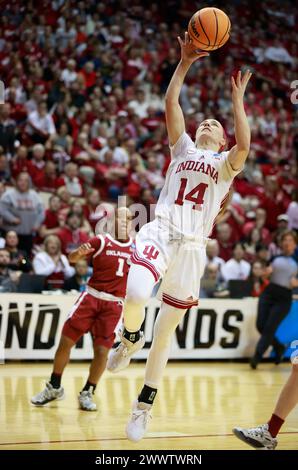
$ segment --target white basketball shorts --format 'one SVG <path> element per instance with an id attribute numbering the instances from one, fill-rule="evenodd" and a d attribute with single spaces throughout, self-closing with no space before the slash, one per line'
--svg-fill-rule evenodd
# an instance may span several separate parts
<path id="1" fill-rule="evenodd" d="M 208 239 L 198 241 L 181 238 L 172 240 L 170 238 L 169 231 L 158 218 L 153 221 L 143 226 L 136 237 L 136 249 L 132 256 L 131 262 L 145 267 L 150 270 L 153 275 L 156 282 L 162 277 L 162 281 L 157 296 L 161 300 L 168 304 L 177 308 L 186 309 L 198 304 L 198 300 L 200 285 L 200 280 L 204 272 L 206 261 L 206 244 Z"/>

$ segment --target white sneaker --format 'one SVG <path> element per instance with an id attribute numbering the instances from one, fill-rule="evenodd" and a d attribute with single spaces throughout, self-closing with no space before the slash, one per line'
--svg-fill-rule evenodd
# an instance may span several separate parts
<path id="1" fill-rule="evenodd" d="M 272 437 L 268 429 L 268 424 L 264 424 L 253 428 L 241 428 L 237 427 L 232 430 L 235 436 L 244 442 L 256 449 L 263 449 L 274 450 L 278 443 L 277 439 Z"/>
<path id="2" fill-rule="evenodd" d="M 132 411 L 132 415 L 130 420 L 127 424 L 126 429 L 126 435 L 128 439 L 134 442 L 140 441 L 144 436 L 146 432 L 149 419 L 152 419 L 150 412 L 152 405 L 146 404 L 148 403 L 139 402 L 136 400 L 133 404 Z"/>
<path id="3" fill-rule="evenodd" d="M 31 403 L 37 406 L 42 406 L 52 401 L 57 399 L 59 400 L 64 399 L 64 391 L 63 387 L 58 388 L 58 389 L 53 387 L 48 381 L 46 385 L 45 389 L 33 397 L 31 399 Z"/>
<path id="4" fill-rule="evenodd" d="M 78 397 L 79 405 L 80 409 L 87 411 L 95 411 L 97 410 L 97 406 L 95 402 L 93 400 L 93 396 L 91 388 L 90 390 L 85 391 L 81 391 Z"/>
<path id="5" fill-rule="evenodd" d="M 120 335 L 120 343 L 117 348 L 113 349 L 110 354 L 108 358 L 107 365 L 107 369 L 111 372 L 115 373 L 120 371 L 124 369 L 129 365 L 132 355 L 141 349 L 142 349 L 145 343 L 145 338 L 143 332 L 140 332 L 140 337 L 137 342 L 133 343 L 124 338 L 121 330 Z"/>

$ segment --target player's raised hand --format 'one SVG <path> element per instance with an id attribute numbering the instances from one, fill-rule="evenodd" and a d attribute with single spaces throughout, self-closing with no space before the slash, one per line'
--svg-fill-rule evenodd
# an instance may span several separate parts
<path id="1" fill-rule="evenodd" d="M 241 71 L 238 71 L 236 79 L 236 81 L 233 76 L 231 77 L 232 91 L 232 97 L 233 101 L 238 100 L 243 100 L 244 94 L 248 83 L 252 75 L 251 71 L 247 69 L 243 76 L 242 75 Z"/>
<path id="2" fill-rule="evenodd" d="M 192 63 L 196 61 L 198 59 L 202 57 L 209 56 L 209 53 L 198 50 L 194 45 L 187 31 L 186 33 L 185 31 L 184 40 L 181 39 L 179 35 L 178 40 L 181 50 L 181 60 L 185 62 Z"/>
<path id="3" fill-rule="evenodd" d="M 85 243 L 80 246 L 78 250 L 78 254 L 80 257 L 85 256 L 87 256 L 95 251 L 95 249 L 91 247 L 91 244 L 89 243 Z"/>

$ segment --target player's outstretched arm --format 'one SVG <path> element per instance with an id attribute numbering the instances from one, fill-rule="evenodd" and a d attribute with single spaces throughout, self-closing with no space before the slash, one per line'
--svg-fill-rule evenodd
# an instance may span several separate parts
<path id="1" fill-rule="evenodd" d="M 185 130 L 185 125 L 183 113 L 179 101 L 180 92 L 186 75 L 192 63 L 202 57 L 210 55 L 206 52 L 201 52 L 196 49 L 195 48 L 187 32 L 185 32 L 184 42 L 179 36 L 178 39 L 181 50 L 181 59 L 172 77 L 165 96 L 165 101 L 166 121 L 169 140 L 170 145 L 174 145 Z"/>
<path id="2" fill-rule="evenodd" d="M 232 92 L 232 100 L 234 117 L 235 135 L 236 144 L 229 152 L 228 158 L 231 165 L 234 170 L 239 170 L 243 165 L 249 153 L 251 135 L 249 125 L 244 107 L 244 95 L 248 82 L 253 74 L 248 69 L 242 78 L 241 71 L 238 72 L 236 80 L 231 76 Z"/>
<path id="3" fill-rule="evenodd" d="M 84 243 L 78 248 L 70 253 L 68 257 L 69 261 L 71 264 L 75 264 L 77 262 L 81 259 L 93 253 L 95 250 L 91 245 L 90 243 Z"/>

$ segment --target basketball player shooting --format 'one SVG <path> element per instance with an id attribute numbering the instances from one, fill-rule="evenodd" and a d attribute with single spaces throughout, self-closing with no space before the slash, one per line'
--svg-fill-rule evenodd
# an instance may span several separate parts
<path id="1" fill-rule="evenodd" d="M 143 226 L 136 238 L 136 249 L 132 257 L 132 265 L 128 276 L 127 293 L 124 311 L 124 326 L 121 336 L 121 343 L 110 355 L 107 368 L 114 373 L 127 367 L 133 354 L 143 347 L 145 340 L 140 328 L 144 319 L 144 307 L 151 295 L 154 285 L 162 278 L 159 294 L 162 301 L 160 310 L 155 323 L 153 340 L 146 366 L 144 386 L 133 406 L 131 418 L 126 428 L 127 437 L 133 441 L 138 441 L 144 436 L 152 407 L 169 356 L 170 340 L 176 328 L 189 308 L 198 305 L 198 295 L 201 277 L 204 271 L 206 255 L 205 248 L 215 220 L 228 193 L 234 177 L 242 170 L 249 151 L 250 143 L 250 131 L 244 108 L 243 98 L 251 73 L 247 70 L 243 77 L 239 70 L 236 79 L 231 79 L 236 144 L 231 150 L 222 152 L 226 142 L 224 130 L 220 122 L 214 119 L 205 119 L 197 129 L 195 142 L 186 134 L 183 113 L 179 103 L 179 96 L 186 74 L 193 62 L 209 54 L 197 51 L 187 32 L 183 40 L 178 38 L 181 49 L 181 59 L 174 73 L 166 93 L 166 121 L 171 153 L 171 162 L 166 176 L 166 180 L 157 204 L 155 220 Z"/>
<path id="2" fill-rule="evenodd" d="M 81 259 L 92 256 L 93 274 L 88 282 L 86 291 L 81 294 L 71 310 L 63 327 L 60 343 L 56 352 L 51 376 L 44 390 L 31 398 L 31 403 L 37 406 L 43 406 L 54 400 L 64 398 L 64 389 L 61 385 L 62 374 L 69 360 L 72 347 L 76 344 L 83 334 L 90 332 L 93 338 L 94 357 L 91 363 L 88 378 L 85 385 L 78 396 L 79 408 L 86 411 L 96 411 L 96 404 L 93 400 L 93 396 L 96 386 L 106 367 L 108 353 L 114 342 L 114 331 L 120 319 L 122 312 L 133 241 L 129 236 L 131 229 L 131 212 L 126 208 L 117 208 L 115 215 L 115 239 L 108 233 L 96 236 L 69 254 L 70 263 L 75 263 Z"/>

